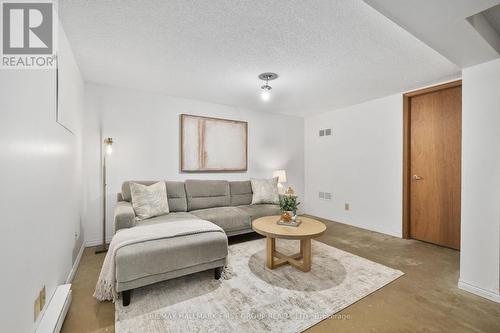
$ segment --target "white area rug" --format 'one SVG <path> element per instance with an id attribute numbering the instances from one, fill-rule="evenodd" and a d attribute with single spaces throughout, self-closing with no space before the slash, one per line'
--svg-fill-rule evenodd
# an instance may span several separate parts
<path id="1" fill-rule="evenodd" d="M 229 249 L 229 265 L 233 276 L 228 280 L 216 281 L 213 277 L 213 270 L 171 280 L 134 290 L 132 294 L 131 305 L 122 308 L 121 301 L 115 303 L 115 332 L 259 332 L 269 331 L 288 332 L 299 332 L 334 314 L 403 275 L 401 271 L 395 270 L 316 241 L 312 242 L 313 264 L 310 272 L 304 273 L 288 265 L 272 270 L 265 268 L 265 238 L 232 245 Z M 298 252 L 298 241 L 277 240 L 277 247 L 281 252 L 289 254 Z"/>

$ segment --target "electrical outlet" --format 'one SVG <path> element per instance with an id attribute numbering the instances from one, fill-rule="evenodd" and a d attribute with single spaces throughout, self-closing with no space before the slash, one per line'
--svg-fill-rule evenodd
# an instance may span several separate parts
<path id="1" fill-rule="evenodd" d="M 325 197 L 325 193 L 323 192 L 319 192 L 319 197 L 320 199 L 324 199 Z"/>
<path id="2" fill-rule="evenodd" d="M 37 319 L 40 314 L 41 310 L 40 301 L 40 296 L 39 296 L 35 299 L 34 304 L 34 321 L 36 322 Z"/>
<path id="3" fill-rule="evenodd" d="M 350 204 L 346 202 L 345 205 L 345 210 L 348 211 L 350 210 Z"/>
<path id="4" fill-rule="evenodd" d="M 34 321 L 36 321 L 45 305 L 46 301 L 46 288 L 47 287 L 43 286 L 34 302 Z"/>
<path id="5" fill-rule="evenodd" d="M 41 311 L 44 307 L 46 302 L 46 288 L 44 285 L 39 294 L 40 302 L 40 309 Z"/>
<path id="6" fill-rule="evenodd" d="M 319 136 L 321 137 L 325 135 L 325 131 L 323 130 L 319 130 Z"/>

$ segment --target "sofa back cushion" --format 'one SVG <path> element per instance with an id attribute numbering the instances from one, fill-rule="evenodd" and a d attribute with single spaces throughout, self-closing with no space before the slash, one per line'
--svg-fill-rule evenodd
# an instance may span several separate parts
<path id="1" fill-rule="evenodd" d="M 252 201 L 252 189 L 250 181 L 229 181 L 230 191 L 230 202 L 231 206 L 250 205 Z"/>
<path id="2" fill-rule="evenodd" d="M 166 181 L 167 195 L 168 199 L 168 203 L 170 212 L 187 212 L 187 201 L 184 183 L 185 182 Z M 122 185 L 122 192 L 121 194 L 124 201 L 130 202 L 131 200 L 130 182 L 146 185 L 148 186 L 159 181 L 125 181 Z"/>
<path id="3" fill-rule="evenodd" d="M 228 206 L 230 205 L 230 195 L 229 182 L 222 180 L 186 180 L 185 185 L 187 199 L 188 211 L 217 207 Z"/>
<path id="4" fill-rule="evenodd" d="M 173 212 L 187 212 L 187 200 L 184 182 L 176 181 L 166 181 L 167 193 L 170 211 Z"/>

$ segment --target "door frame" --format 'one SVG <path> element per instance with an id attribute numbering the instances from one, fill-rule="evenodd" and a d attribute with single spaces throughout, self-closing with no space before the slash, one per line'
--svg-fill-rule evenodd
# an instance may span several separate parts
<path id="1" fill-rule="evenodd" d="M 411 146 L 411 135 L 410 131 L 411 127 L 411 106 L 410 101 L 411 97 L 425 94 L 436 91 L 443 90 L 459 86 L 462 86 L 462 79 L 452 81 L 421 89 L 403 94 L 403 179 L 402 183 L 403 191 L 402 196 L 403 200 L 402 205 L 402 235 L 405 240 L 410 238 L 410 210 L 411 170 L 410 171 L 411 164 L 411 156 L 410 152 Z"/>

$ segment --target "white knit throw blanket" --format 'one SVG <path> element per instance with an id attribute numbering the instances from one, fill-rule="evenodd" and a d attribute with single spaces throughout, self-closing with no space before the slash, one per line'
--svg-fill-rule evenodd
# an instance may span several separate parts
<path id="1" fill-rule="evenodd" d="M 118 250 L 123 247 L 132 244 L 154 240 L 208 232 L 224 232 L 220 227 L 208 221 L 197 219 L 176 221 L 140 226 L 140 225 L 132 228 L 119 230 L 112 239 L 101 270 L 100 275 L 95 288 L 94 297 L 101 301 L 109 300 L 114 302 L 118 297 L 116 290 L 115 261 L 115 257 Z"/>

